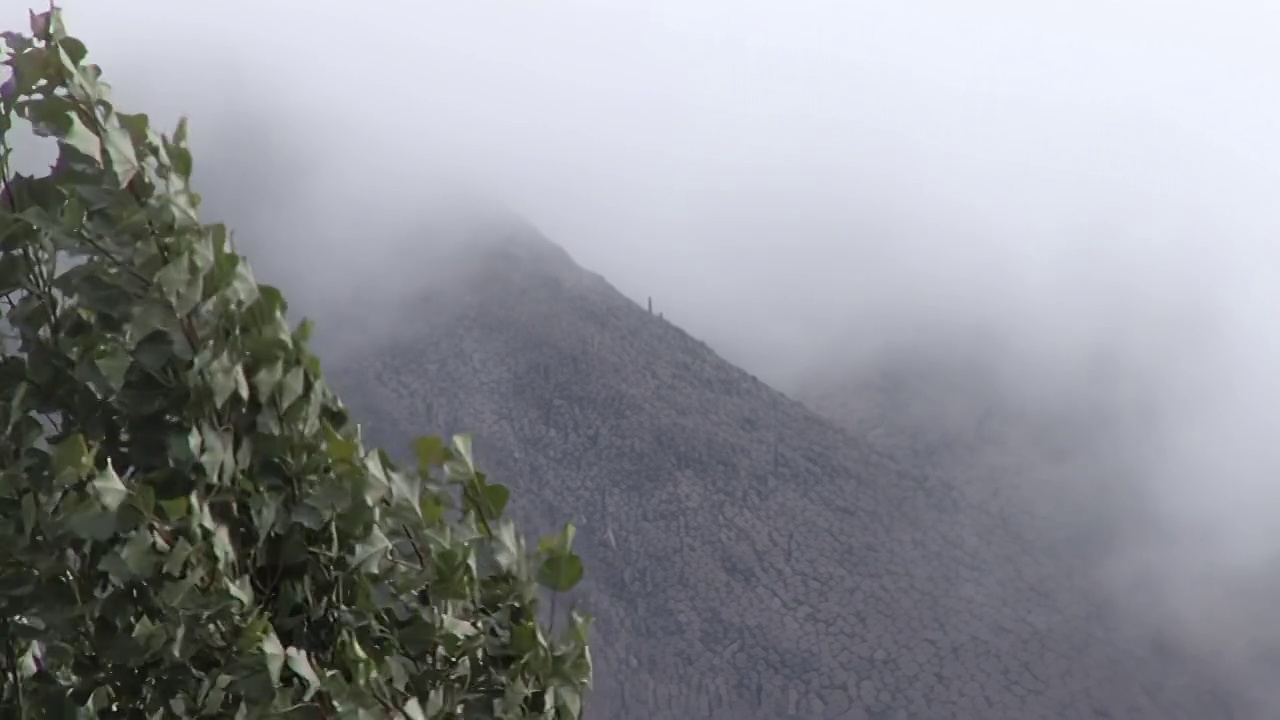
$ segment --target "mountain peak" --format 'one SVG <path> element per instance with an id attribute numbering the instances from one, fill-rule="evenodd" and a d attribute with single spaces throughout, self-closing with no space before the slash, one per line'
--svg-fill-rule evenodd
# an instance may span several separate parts
<path id="1" fill-rule="evenodd" d="M 602 278 L 578 266 L 563 250 L 528 227 L 448 249 L 435 275 L 326 372 L 378 445 L 402 451 L 417 434 L 469 432 L 490 478 L 513 487 L 513 510 L 529 528 L 544 531 L 565 520 L 576 523 L 587 575 L 577 597 L 597 618 L 593 649 L 599 676 L 589 713 L 606 718 L 766 720 L 778 718 L 1060 718 L 1115 714 L 1159 720 L 1218 716 L 1212 684 L 1193 667 L 1127 643 L 1102 606 L 1024 532 L 1013 508 L 966 492 L 939 461 L 910 444 L 884 443 L 841 429 L 721 358 L 710 347 L 623 296 Z"/>

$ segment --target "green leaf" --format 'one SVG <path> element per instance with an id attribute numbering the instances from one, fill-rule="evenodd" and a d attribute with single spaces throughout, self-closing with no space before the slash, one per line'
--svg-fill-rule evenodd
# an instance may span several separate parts
<path id="1" fill-rule="evenodd" d="M 75 112 L 69 111 L 66 116 L 65 123 L 67 129 L 61 133 L 60 141 L 100 164 L 102 160 L 102 147 L 101 142 L 97 135 L 84 124 Z"/>
<path id="2" fill-rule="evenodd" d="M 126 113 L 116 112 L 114 116 L 116 121 L 127 131 L 134 145 L 140 146 L 146 143 L 149 133 L 150 118 L 144 113 Z"/>
<path id="3" fill-rule="evenodd" d="M 33 10 L 29 12 L 29 22 L 32 35 L 39 39 L 44 39 L 50 32 L 52 26 L 54 14 L 52 10 L 36 14 Z"/>
<path id="4" fill-rule="evenodd" d="M 121 480 L 109 462 L 92 482 L 91 487 L 95 496 L 105 509 L 115 512 L 129 495 L 128 489 Z"/>
<path id="5" fill-rule="evenodd" d="M 60 484 L 65 485 L 73 483 L 81 479 L 88 471 L 91 461 L 89 450 L 82 434 L 76 433 L 67 437 L 53 446 L 52 459 L 52 469 L 55 480 Z"/>
<path id="6" fill-rule="evenodd" d="M 415 453 L 419 468 L 425 471 L 427 468 L 441 466 L 448 458 L 448 454 L 441 438 L 433 436 L 416 438 L 413 443 L 413 449 Z"/>
<path id="7" fill-rule="evenodd" d="M 190 506 L 188 498 L 184 497 L 175 498 L 159 501 L 159 504 L 164 511 L 166 517 L 171 521 L 177 521 L 183 519 L 189 514 Z"/>
<path id="8" fill-rule="evenodd" d="M 360 445 L 353 439 L 346 438 L 338 434 L 331 426 L 326 423 L 324 428 L 330 459 L 341 462 L 352 462 L 355 458 Z"/>
<path id="9" fill-rule="evenodd" d="M 64 68 L 73 69 L 79 66 L 83 61 L 87 53 L 87 50 L 83 42 L 76 38 L 67 36 L 61 39 L 59 43 L 59 48 L 61 51 L 61 59 L 63 60 Z"/>
<path id="10" fill-rule="evenodd" d="M 221 409 L 234 393 L 243 400 L 248 400 L 248 384 L 241 365 L 231 360 L 226 354 L 222 354 L 211 362 L 208 370 L 215 406 Z"/>
<path id="11" fill-rule="evenodd" d="M 85 507 L 73 513 L 67 518 L 66 523 L 68 530 L 78 537 L 98 541 L 104 541 L 111 538 L 115 534 L 117 525 L 117 518 L 113 512 L 93 508 Z"/>
<path id="12" fill-rule="evenodd" d="M 437 525 L 443 520 L 445 507 L 441 499 L 433 493 L 424 493 L 420 499 L 419 504 L 424 523 L 429 527 Z"/>
<path id="13" fill-rule="evenodd" d="M 485 504 L 485 518 L 491 520 L 500 517 L 504 512 L 510 496 L 508 488 L 503 485 L 484 483 L 481 487 L 482 498 Z"/>
<path id="14" fill-rule="evenodd" d="M 169 551 L 164 561 L 163 567 L 163 571 L 169 575 L 175 577 L 181 576 L 188 560 L 194 551 L 194 547 L 184 538 L 180 537 Z"/>
<path id="15" fill-rule="evenodd" d="M 96 366 L 108 383 L 111 390 L 118 391 L 123 387 L 127 371 L 132 361 L 131 357 L 122 347 L 114 346 L 104 350 L 95 362 Z"/>
<path id="16" fill-rule="evenodd" d="M 410 697 L 407 702 L 403 705 L 401 711 L 407 720 L 427 720 L 434 717 L 434 713 L 430 715 L 425 711 L 416 697 Z"/>
<path id="17" fill-rule="evenodd" d="M 391 543 L 379 527 L 375 525 L 368 538 L 357 544 L 354 549 L 350 560 L 353 566 L 372 571 L 376 571 L 380 565 L 384 554 L 391 547 Z"/>
<path id="18" fill-rule="evenodd" d="M 566 523 L 562 531 L 554 535 L 540 539 L 538 546 L 539 552 L 547 553 L 566 552 L 570 551 L 576 534 L 576 527 L 571 523 Z"/>
<path id="19" fill-rule="evenodd" d="M 112 116 L 108 122 L 103 142 L 116 182 L 116 187 L 123 188 L 130 182 L 140 169 L 139 162 L 135 152 L 133 140 L 126 129 Z"/>
<path id="20" fill-rule="evenodd" d="M 309 341 L 313 332 L 314 323 L 308 319 L 303 319 L 298 325 L 293 334 L 294 338 L 297 343 L 305 343 Z"/>
<path id="21" fill-rule="evenodd" d="M 158 558 L 153 549 L 153 542 L 146 531 L 136 531 L 119 551 L 119 555 L 128 571 L 128 575 L 116 577 L 141 578 L 149 575 Z"/>
<path id="22" fill-rule="evenodd" d="M 461 458 L 469 471 L 474 472 L 476 468 L 472 451 L 472 443 L 469 435 L 461 434 L 453 436 L 452 440 L 454 449 Z"/>
<path id="23" fill-rule="evenodd" d="M 578 690 L 572 686 L 562 685 L 556 687 L 556 695 L 557 717 L 563 720 L 568 720 L 579 717 L 582 712 L 582 697 Z"/>
<path id="24" fill-rule="evenodd" d="M 188 261 L 186 256 L 181 256 L 167 264 L 156 274 L 155 279 L 165 294 L 166 299 L 177 306 L 179 297 L 190 284 L 192 279 Z M 179 314 L 183 313 L 182 309 L 178 309 Z"/>
<path id="25" fill-rule="evenodd" d="M 283 372 L 283 366 L 281 362 L 277 360 L 264 367 L 254 374 L 253 381 L 253 387 L 260 399 L 269 397 L 281 379 Z"/>
<path id="26" fill-rule="evenodd" d="M 494 557 L 500 568 L 506 571 L 511 571 L 517 567 L 521 559 L 523 548 L 516 531 L 515 525 L 509 520 L 500 520 L 495 526 L 493 537 L 495 542 L 494 549 Z"/>
<path id="27" fill-rule="evenodd" d="M 155 490 L 151 485 L 143 483 L 136 482 L 131 489 L 131 502 L 144 516 L 149 517 L 154 513 L 156 504 Z"/>
<path id="28" fill-rule="evenodd" d="M 309 701 L 320 688 L 320 679 L 311 665 L 306 652 L 294 647 L 290 647 L 285 650 L 286 663 L 290 670 L 305 682 L 307 687 L 303 697 L 303 701 Z"/>
<path id="29" fill-rule="evenodd" d="M 24 255 L 16 252 L 7 252 L 0 256 L 0 294 L 11 292 L 22 287 L 26 284 L 29 265 Z"/>
<path id="30" fill-rule="evenodd" d="M 573 589 L 583 577 L 584 569 L 581 560 L 577 555 L 570 552 L 560 552 L 545 558 L 538 571 L 538 583 L 555 592 L 567 592 Z"/>
<path id="31" fill-rule="evenodd" d="M 442 619 L 442 624 L 444 631 L 459 638 L 466 638 L 476 635 L 479 631 L 475 626 L 470 623 L 461 620 L 455 617 L 446 615 Z"/>
<path id="32" fill-rule="evenodd" d="M 518 655 L 527 655 L 533 653 L 537 648 L 539 644 L 538 629 L 531 623 L 527 623 L 516 626 L 512 631 L 511 650 Z"/>
<path id="33" fill-rule="evenodd" d="M 260 646 L 272 684 L 279 686 L 281 673 L 286 661 L 286 652 L 274 631 L 269 629 L 261 640 Z"/>
<path id="34" fill-rule="evenodd" d="M 279 406 L 282 411 L 287 410 L 302 396 L 305 377 L 304 370 L 300 367 L 294 367 L 285 374 L 279 386 Z"/>
<path id="35" fill-rule="evenodd" d="M 192 155 L 188 149 L 176 143 L 168 143 L 165 148 L 171 158 L 174 172 L 185 181 L 189 181 L 193 168 Z M 184 117 L 181 122 L 186 122 Z"/>

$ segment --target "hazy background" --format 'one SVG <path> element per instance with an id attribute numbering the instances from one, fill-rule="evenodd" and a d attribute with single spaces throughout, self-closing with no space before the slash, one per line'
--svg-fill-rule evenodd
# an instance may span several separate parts
<path id="1" fill-rule="evenodd" d="M 1006 345 L 1003 372 L 1011 386 L 1049 399 L 1072 395 L 1101 357 L 1111 364 L 1115 386 L 1144 398 L 1143 423 L 1103 427 L 1131 449 L 1126 487 L 1140 491 L 1148 527 L 1115 558 L 1118 569 L 1155 587 L 1178 628 L 1196 637 L 1224 631 L 1232 644 L 1273 633 L 1280 544 L 1280 325 L 1280 182 L 1279 3 L 1259 1 L 888 2 L 675 0 L 346 2 L 66 0 L 67 18 L 130 110 L 146 110 L 168 125 L 180 112 L 192 117 L 197 171 L 209 210 L 238 227 L 263 279 L 285 285 L 309 312 L 352 303 L 354 293 L 394 292 L 418 270 L 401 258 L 405 243 L 427 243 L 434 189 L 471 185 L 531 220 L 579 261 L 759 375 L 787 391 L 913 333 L 984 331 Z M 6 2 L 0 25 L 24 23 L 23 2 Z M 392 282 L 352 283 L 361 269 L 383 273 Z"/>

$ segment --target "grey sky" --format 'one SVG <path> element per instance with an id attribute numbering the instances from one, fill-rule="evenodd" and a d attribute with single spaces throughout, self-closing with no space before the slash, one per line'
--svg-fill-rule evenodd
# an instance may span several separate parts
<path id="1" fill-rule="evenodd" d="M 662 0 L 562 0 L 347 3 L 137 0 L 66 0 L 67 17 L 130 109 L 192 116 L 198 168 L 211 204 L 254 240 L 261 275 L 304 294 L 349 271 L 366 249 L 394 253 L 422 222 L 422 183 L 463 173 L 525 215 L 590 268 L 639 301 L 650 295 L 667 316 L 763 376 L 786 386 L 807 369 L 907 326 L 985 322 L 1014 337 L 1027 364 L 1074 366 L 1100 347 L 1112 349 L 1163 398 L 1167 422 L 1141 439 L 1152 503 L 1182 534 L 1153 563 L 1180 589 L 1222 572 L 1253 573 L 1280 553 L 1280 452 L 1273 409 L 1280 404 L 1280 185 L 1279 2 L 1132 0 L 913 2 Z M 21 2 L 0 9 L 1 25 L 23 22 Z M 1187 615 L 1206 612 L 1204 596 L 1192 594 Z M 383 272 L 411 273 L 403 264 L 381 263 Z"/>

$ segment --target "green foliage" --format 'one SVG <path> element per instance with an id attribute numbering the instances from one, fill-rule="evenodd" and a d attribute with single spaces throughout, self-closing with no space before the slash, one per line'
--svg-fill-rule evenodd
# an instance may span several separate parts
<path id="1" fill-rule="evenodd" d="M 319 363 L 306 347 L 307 325 L 290 330 L 281 293 L 256 281 L 222 226 L 200 224 L 185 122 L 170 136 L 153 131 L 146 115 L 119 113 L 80 41 L 67 35 L 57 10 L 32 15 L 31 34 L 2 34 L 10 77 L 0 88 L 0 137 L 11 137 L 18 117 L 58 145 L 58 162 L 42 177 L 12 173 L 10 147 L 0 142 L 0 296 L 6 314 L 0 368 L 0 696 L 0 717 L 455 718 L 577 718 L 591 678 L 586 618 L 571 612 L 568 628 L 556 635 L 538 622 L 538 580 L 557 593 L 570 589 L 583 574 L 571 548 L 572 528 L 528 551 L 504 511 L 509 493 L 477 471 L 466 437 L 417 441 L 417 470 L 400 470 L 381 450 L 366 450 L 342 403 L 322 381 Z"/>

